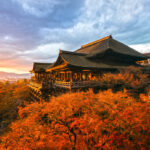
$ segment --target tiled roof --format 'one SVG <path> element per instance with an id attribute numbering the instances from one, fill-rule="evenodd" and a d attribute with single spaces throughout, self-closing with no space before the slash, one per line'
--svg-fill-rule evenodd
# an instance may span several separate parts
<path id="1" fill-rule="evenodd" d="M 44 63 L 34 62 L 33 66 L 33 70 L 31 71 L 36 72 L 41 72 L 46 70 L 46 69 L 51 67 L 52 63 Z"/>
<path id="2" fill-rule="evenodd" d="M 112 36 L 108 36 L 106 37 L 101 39 L 83 46 L 80 46 L 82 47 L 74 52 L 80 53 L 84 53 L 89 55 L 90 56 L 96 55 L 102 53 L 106 52 L 109 48 L 110 49 L 116 53 L 120 53 L 121 54 L 135 57 L 139 58 L 143 58 L 144 60 L 145 56 L 145 55 L 142 54 L 133 49 L 122 43 L 112 38 Z"/>

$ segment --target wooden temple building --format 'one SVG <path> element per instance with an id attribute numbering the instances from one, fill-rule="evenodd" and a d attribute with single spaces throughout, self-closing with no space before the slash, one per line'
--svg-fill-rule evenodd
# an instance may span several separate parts
<path id="1" fill-rule="evenodd" d="M 150 66 L 150 53 L 146 53 L 144 54 L 147 58 L 148 56 L 148 59 L 144 59 L 144 60 L 137 61 L 137 65 L 138 64 L 145 66 Z"/>
<path id="2" fill-rule="evenodd" d="M 31 78 L 30 86 L 34 99 L 42 99 L 43 97 L 47 97 L 52 94 L 52 92 L 57 90 L 64 89 L 68 90 L 84 88 L 90 88 L 95 87 L 100 85 L 99 79 L 100 79 L 102 74 L 108 72 L 116 72 L 129 66 L 140 66 L 141 64 L 136 62 L 147 61 L 148 59 L 147 55 L 142 54 L 120 42 L 112 38 L 111 34 L 110 36 L 105 37 L 96 41 L 81 46 L 81 48 L 73 52 L 60 50 L 57 60 L 53 63 L 34 63 L 32 73 L 34 73 L 34 77 Z"/>

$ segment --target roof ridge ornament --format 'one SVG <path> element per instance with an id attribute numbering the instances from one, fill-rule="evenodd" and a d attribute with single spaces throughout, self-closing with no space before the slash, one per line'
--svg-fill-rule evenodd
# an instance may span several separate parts
<path id="1" fill-rule="evenodd" d="M 98 40 L 91 42 L 87 44 L 81 46 L 81 48 L 84 48 L 92 45 L 105 40 L 112 38 L 112 35 L 108 35 L 110 36 L 107 36 Z"/>

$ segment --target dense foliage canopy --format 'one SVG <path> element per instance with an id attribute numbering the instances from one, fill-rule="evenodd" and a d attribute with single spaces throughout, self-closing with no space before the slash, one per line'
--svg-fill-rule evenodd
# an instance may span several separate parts
<path id="1" fill-rule="evenodd" d="M 69 93 L 61 95 L 57 97 L 52 97 L 49 102 L 43 101 L 39 103 L 30 101 L 29 93 L 29 89 L 27 86 L 28 81 L 21 81 L 11 84 L 7 82 L 5 83 L 0 83 L 0 133 L 3 133 L 0 139 L 0 150 L 72 150 L 127 150 L 125 149 L 134 150 L 146 150 L 150 149 L 150 98 L 149 75 L 143 74 L 140 68 L 129 67 L 128 69 L 117 74 L 106 73 L 101 76 L 101 87 L 84 92 L 80 91 L 75 93 Z M 8 133 L 5 131 L 11 129 Z M 8 126 L 12 123 L 9 129 Z M 100 92 L 96 92 L 100 89 Z"/>
<path id="2" fill-rule="evenodd" d="M 135 99 L 127 94 L 126 90 L 120 92 L 114 93 L 110 90 L 105 91 L 94 94 L 92 90 L 87 91 L 89 92 L 81 92 L 69 94 L 65 94 L 56 98 L 52 98 L 50 102 L 36 103 L 30 104 L 23 108 L 19 107 L 19 120 L 11 124 L 11 129 L 13 130 L 6 135 L 2 137 L 1 142 L 1 149 L 15 150 L 45 150 L 58 149 L 62 150 L 65 149 L 90 150 L 99 149 L 103 150 L 114 149 L 124 149 L 147 150 L 149 149 L 150 123 L 150 119 L 149 115 L 150 109 L 150 93 L 146 94 L 148 95 L 141 94 L 139 99 Z"/>
<path id="3" fill-rule="evenodd" d="M 29 100 L 29 88 L 27 86 L 28 81 L 26 80 L 19 80 L 19 81 L 12 83 L 7 82 L 9 81 L 4 82 L 0 82 L 0 134 L 4 132 L 8 129 L 8 125 L 17 118 L 17 112 L 18 110 L 17 106 L 19 106 L 23 105 L 26 100 Z"/>
<path id="4" fill-rule="evenodd" d="M 141 94 L 139 93 L 144 93 L 149 89 L 148 86 L 150 83 L 150 78 L 148 74 L 144 74 L 141 68 L 139 66 L 139 68 L 131 66 L 124 70 L 120 70 L 120 72 L 116 74 L 117 73 L 109 73 L 103 74 L 100 80 L 101 82 L 101 89 L 107 89 L 111 88 L 113 91 L 117 91 L 121 90 L 126 89 L 130 92 L 135 94 L 136 95 Z"/>

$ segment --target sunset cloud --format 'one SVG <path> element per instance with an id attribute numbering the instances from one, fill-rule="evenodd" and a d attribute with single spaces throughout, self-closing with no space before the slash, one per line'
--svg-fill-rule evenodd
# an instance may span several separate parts
<path id="1" fill-rule="evenodd" d="M 59 50 L 59 49 L 74 50 L 78 48 L 83 44 L 90 42 L 111 34 L 116 39 L 130 46 L 143 53 L 150 51 L 150 0 L 126 0 L 128 1 L 120 0 L 116 1 L 112 0 L 77 0 L 75 1 L 67 0 L 6 0 L 0 2 L 0 58 L 1 60 L 0 67 L 4 67 L 13 68 L 27 72 L 32 66 L 32 62 L 36 61 L 45 62 L 51 62 L 56 60 Z M 6 62 L 9 60 L 9 63 Z"/>

